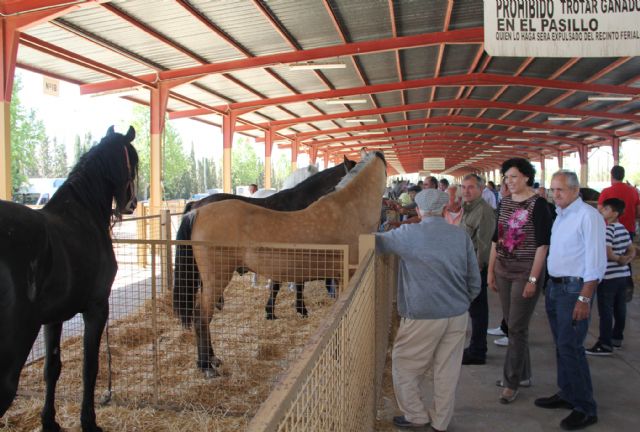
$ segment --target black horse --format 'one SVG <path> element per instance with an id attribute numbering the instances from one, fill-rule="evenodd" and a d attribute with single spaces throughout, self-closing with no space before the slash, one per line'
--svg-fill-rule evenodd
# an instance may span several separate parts
<path id="1" fill-rule="evenodd" d="M 219 193 L 208 196 L 197 201 L 190 202 L 186 204 L 183 214 L 203 206 L 210 203 L 232 199 L 240 200 L 255 205 L 279 211 L 293 211 L 306 208 L 320 197 L 332 191 L 335 186 L 343 176 L 355 166 L 357 162 L 347 159 L 345 156 L 343 163 L 319 172 L 301 182 L 292 188 L 282 190 L 268 197 L 262 198 L 256 198 L 224 193 Z"/>
<path id="2" fill-rule="evenodd" d="M 185 208 L 181 223 L 176 234 L 176 240 L 191 240 L 192 214 L 188 212 L 210 203 L 231 199 L 241 200 L 254 205 L 280 211 L 297 211 L 305 208 L 323 196 L 333 191 L 335 187 L 344 176 L 355 166 L 357 162 L 344 158 L 343 163 L 324 170 L 306 179 L 292 188 L 283 190 L 266 198 L 253 198 L 229 194 L 215 194 L 187 204 Z M 194 306 L 192 297 L 189 293 L 197 292 L 200 282 L 198 270 L 193 257 L 193 252 L 190 245 L 179 244 L 176 248 L 174 275 L 173 308 L 177 315 L 182 316 L 178 311 L 190 310 Z M 266 308 L 267 319 L 276 319 L 273 311 L 277 294 L 280 288 L 280 282 L 274 282 L 271 288 L 270 295 Z M 308 315 L 302 299 L 303 285 L 296 284 L 296 310 L 304 316 Z M 335 296 L 335 282 L 328 278 L 325 283 L 330 296 Z M 248 269 L 239 267 L 238 272 L 242 274 Z M 216 305 L 221 309 L 223 304 Z"/>
<path id="3" fill-rule="evenodd" d="M 41 413 L 42 431 L 59 431 L 60 427 L 55 420 L 55 387 L 61 371 L 60 342 L 63 322 L 82 312 L 85 326 L 84 337 L 83 388 L 81 423 L 83 432 L 101 431 L 95 421 L 94 392 L 98 369 L 98 354 L 101 337 L 108 315 L 108 299 L 117 268 L 110 233 L 111 226 L 125 214 L 131 214 L 137 205 L 135 183 L 137 175 L 138 155 L 131 143 L 135 136 L 135 131 L 131 126 L 125 136 L 116 132 L 110 127 L 101 142 L 86 153 L 70 173 L 68 178 L 42 210 L 33 210 L 16 203 L 0 201 L 0 417 L 6 412 L 15 397 L 21 371 L 40 329 L 44 325 L 46 352 L 44 371 L 46 386 L 45 404 Z M 111 207 L 115 199 L 115 212 Z"/>

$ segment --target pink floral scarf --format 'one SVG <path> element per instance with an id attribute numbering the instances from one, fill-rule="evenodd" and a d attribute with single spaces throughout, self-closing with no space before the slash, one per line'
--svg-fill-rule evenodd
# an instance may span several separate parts
<path id="1" fill-rule="evenodd" d="M 517 209 L 512 214 L 506 224 L 499 224 L 498 229 L 499 245 L 510 254 L 521 244 L 524 242 L 526 235 L 523 229 L 528 220 L 529 212 L 525 209 Z"/>

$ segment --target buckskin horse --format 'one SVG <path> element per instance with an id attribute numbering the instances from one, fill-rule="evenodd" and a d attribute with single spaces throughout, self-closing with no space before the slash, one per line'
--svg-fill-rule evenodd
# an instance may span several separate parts
<path id="1" fill-rule="evenodd" d="M 61 371 L 60 344 L 63 322 L 71 318 L 77 313 L 83 313 L 84 327 L 83 395 L 81 413 L 82 432 L 101 432 L 95 421 L 94 397 L 100 340 L 108 315 L 108 299 L 117 268 L 110 232 L 111 226 L 125 214 L 131 214 L 137 205 L 135 184 L 137 176 L 138 156 L 131 142 L 136 135 L 132 126 L 125 135 L 117 133 L 110 126 L 105 137 L 82 157 L 63 184 L 42 210 L 34 210 L 19 204 L 0 200 L 0 417 L 6 412 L 15 397 L 21 371 L 42 325 L 43 326 L 46 354 L 44 368 L 46 395 L 41 417 L 43 431 L 59 431 L 60 427 L 55 420 L 55 387 Z M 115 212 L 111 207 L 115 199 Z"/>
<path id="2" fill-rule="evenodd" d="M 190 211 L 212 203 L 229 200 L 239 200 L 247 203 L 274 210 L 283 211 L 297 211 L 305 208 L 323 196 L 334 190 L 336 185 L 357 163 L 344 157 L 343 163 L 319 172 L 303 181 L 292 188 L 282 190 L 275 194 L 264 198 L 256 198 L 224 193 L 215 194 L 187 204 L 184 210 L 184 214 L 176 236 L 176 240 L 191 240 L 191 217 Z M 175 263 L 174 270 L 175 274 L 174 281 L 176 285 L 174 289 L 174 308 L 180 309 L 189 306 L 188 300 L 183 306 L 182 293 L 187 293 L 197 290 L 200 281 L 191 246 L 187 244 L 177 244 L 176 249 Z M 280 287 L 280 282 L 275 282 L 271 287 L 271 296 L 274 302 Z M 330 295 L 335 295 L 335 287 L 332 281 L 326 280 L 326 285 Z M 302 286 L 296 285 L 296 292 L 301 294 Z M 271 319 L 276 317 L 267 310 L 267 317 Z M 239 273 L 244 273 L 246 269 L 238 267 Z M 222 301 L 217 307 L 222 308 Z M 189 285 L 183 287 L 179 284 Z"/>
<path id="3" fill-rule="evenodd" d="M 193 256 L 202 281 L 198 299 L 199 284 L 176 281 L 174 296 L 174 310 L 182 320 L 183 325 L 195 327 L 198 351 L 197 366 L 209 377 L 218 375 L 217 368 L 221 362 L 213 353 L 209 326 L 215 303 L 219 303 L 235 269 L 239 267 L 258 269 L 261 274 L 274 280 L 303 283 L 310 278 L 310 268 L 300 268 L 306 265 L 310 267 L 317 263 L 312 256 L 300 259 L 294 263 L 273 254 L 267 248 L 253 247 L 251 243 L 349 244 L 349 264 L 357 264 L 359 234 L 376 232 L 380 211 L 380 203 L 386 180 L 386 165 L 382 152 L 370 153 L 347 174 L 336 187 L 336 191 L 321 198 L 303 210 L 288 212 L 282 212 L 251 205 L 239 200 L 229 200 L 204 206 L 190 213 L 189 220 L 191 239 L 197 242 L 193 247 Z M 221 254 L 216 248 L 220 246 L 225 247 Z M 175 279 L 186 276 L 176 273 Z M 336 271 L 340 263 L 335 261 Z"/>

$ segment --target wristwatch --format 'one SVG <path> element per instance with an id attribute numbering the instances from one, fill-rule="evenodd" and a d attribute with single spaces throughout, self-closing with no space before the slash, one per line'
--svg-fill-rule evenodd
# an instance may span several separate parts
<path id="1" fill-rule="evenodd" d="M 529 276 L 528 281 L 528 282 L 532 284 L 536 284 L 537 282 L 537 278 L 533 276 Z"/>
<path id="2" fill-rule="evenodd" d="M 591 302 L 591 298 L 580 295 L 579 297 L 578 295 L 578 301 L 579 301 L 583 303 L 589 304 Z"/>

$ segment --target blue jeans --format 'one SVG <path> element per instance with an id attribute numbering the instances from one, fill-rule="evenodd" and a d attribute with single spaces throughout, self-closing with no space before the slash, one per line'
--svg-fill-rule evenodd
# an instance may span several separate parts
<path id="1" fill-rule="evenodd" d="M 547 285 L 545 301 L 546 311 L 556 347 L 557 375 L 557 383 L 560 390 L 559 394 L 561 398 L 571 403 L 576 410 L 590 416 L 597 416 L 597 407 L 594 399 L 590 372 L 583 345 L 589 326 L 589 319 L 578 321 L 573 321 L 573 311 L 582 287 L 581 282 L 557 283 L 549 280 Z"/>
<path id="2" fill-rule="evenodd" d="M 620 277 L 622 278 L 604 279 L 597 288 L 597 296 L 598 310 L 600 318 L 599 331 L 600 329 L 599 342 L 608 348 L 612 348 L 612 339 L 621 342 L 623 339 L 623 333 L 625 325 L 626 313 L 625 291 L 628 277 Z"/>

